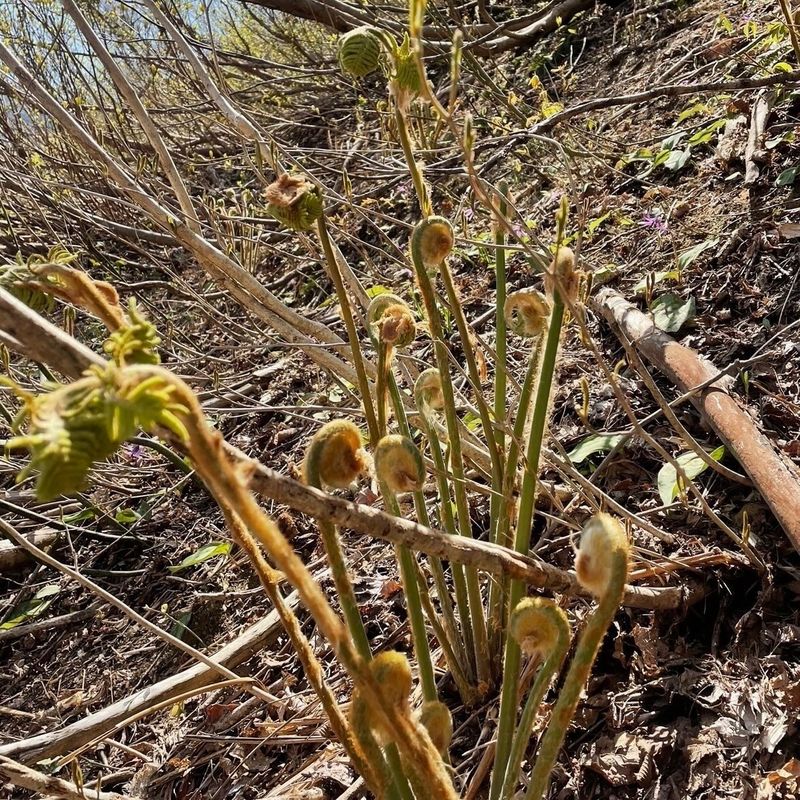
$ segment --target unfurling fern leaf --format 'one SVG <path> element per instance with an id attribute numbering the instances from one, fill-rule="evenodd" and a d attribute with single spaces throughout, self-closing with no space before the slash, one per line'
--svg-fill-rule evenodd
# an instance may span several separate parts
<path id="1" fill-rule="evenodd" d="M 37 472 L 36 491 L 38 499 L 47 500 L 78 491 L 84 487 L 88 473 L 94 463 L 107 458 L 140 428 L 149 430 L 160 424 L 183 438 L 188 436 L 180 417 L 188 410 L 174 399 L 175 387 L 161 374 L 146 373 L 147 367 L 121 369 L 113 364 L 103 368 L 93 367 L 78 381 L 35 396 L 11 385 L 23 401 L 23 408 L 13 423 L 16 432 L 27 419 L 29 432 L 8 441 L 8 449 L 25 448 L 31 452 L 31 460 L 18 476 L 18 482 Z"/>
<path id="2" fill-rule="evenodd" d="M 161 340 L 154 325 L 139 313 L 135 299 L 131 298 L 128 306 L 126 325 L 113 332 L 104 344 L 104 349 L 118 365 L 134 364 L 160 364 L 160 358 L 156 350 Z"/>
<path id="3" fill-rule="evenodd" d="M 373 29 L 368 26 L 361 26 L 346 33 L 339 39 L 338 54 L 339 63 L 344 72 L 357 77 L 363 77 L 375 71 L 379 66 L 380 61 L 381 43 Z"/>

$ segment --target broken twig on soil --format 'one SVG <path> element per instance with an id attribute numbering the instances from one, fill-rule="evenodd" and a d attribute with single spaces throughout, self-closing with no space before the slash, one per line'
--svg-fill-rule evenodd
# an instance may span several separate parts
<path id="1" fill-rule="evenodd" d="M 599 290 L 593 301 L 595 308 L 614 324 L 618 325 L 641 353 L 673 382 L 683 393 L 701 386 L 691 400 L 745 470 L 775 515 L 795 549 L 800 553 L 800 516 L 796 513 L 800 506 L 800 476 L 795 468 L 782 458 L 758 429 L 753 419 L 728 392 L 722 380 L 703 386 L 720 373 L 713 365 L 690 348 L 680 344 L 656 327 L 652 320 L 616 292 L 608 288 Z"/>

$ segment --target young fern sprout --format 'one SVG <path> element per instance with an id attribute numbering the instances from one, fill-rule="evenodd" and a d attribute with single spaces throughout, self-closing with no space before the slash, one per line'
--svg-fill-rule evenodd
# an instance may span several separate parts
<path id="1" fill-rule="evenodd" d="M 572 304 L 577 301 L 579 293 L 581 273 L 576 267 L 576 261 L 574 253 L 569 247 L 561 246 L 557 250 L 549 269 L 544 276 L 545 291 L 550 298 L 555 297 L 558 285 L 563 293 L 562 303 L 567 297 Z"/>
<path id="2" fill-rule="evenodd" d="M 383 706 L 392 709 L 413 727 L 422 745 L 431 756 L 441 761 L 441 753 L 426 729 L 411 713 L 410 698 L 412 687 L 412 672 L 407 658 L 396 650 L 378 653 L 369 665 L 369 670 L 380 689 Z M 355 735 L 371 762 L 382 759 L 381 748 L 386 750 L 387 755 L 394 750 L 397 733 L 397 729 L 387 725 L 379 707 L 356 689 L 351 707 L 351 723 Z M 400 763 L 405 777 L 414 789 L 415 800 L 421 800 L 429 795 L 425 779 L 416 763 L 405 758 Z"/>
<path id="3" fill-rule="evenodd" d="M 381 439 L 375 451 L 374 458 L 375 472 L 380 483 L 384 484 L 393 494 L 411 492 L 421 489 L 424 481 L 425 469 L 421 453 L 411 440 L 401 435 L 387 435 Z"/>
<path id="4" fill-rule="evenodd" d="M 347 488 L 362 474 L 367 471 L 368 465 L 360 431 L 353 423 L 343 420 L 335 420 L 324 425 L 314 436 L 307 450 L 303 464 L 303 478 L 308 485 L 321 489 L 325 486 L 336 488 Z M 371 659 L 371 651 L 350 578 L 336 527 L 326 518 L 320 517 L 317 522 L 331 569 L 331 573 L 350 634 L 361 656 L 366 659 Z"/>
<path id="5" fill-rule="evenodd" d="M 416 56 L 411 47 L 410 39 L 405 32 L 402 43 L 393 49 L 392 56 L 393 67 L 389 85 L 390 91 L 399 109 L 405 113 L 413 100 L 419 97 L 422 92 L 422 81 L 417 67 Z"/>
<path id="6" fill-rule="evenodd" d="M 435 275 L 444 261 L 451 253 L 454 245 L 454 236 L 451 224 L 444 217 L 432 216 L 416 226 L 412 239 L 412 254 L 415 247 L 419 258 L 429 275 Z"/>
<path id="7" fill-rule="evenodd" d="M 340 37 L 338 43 L 338 59 L 340 66 L 345 73 L 355 77 L 365 77 L 378 69 L 380 65 L 381 47 L 381 37 L 378 31 L 370 26 L 361 26 L 347 32 Z"/>
<path id="8" fill-rule="evenodd" d="M 369 670 L 381 688 L 381 693 L 385 703 L 404 716 L 410 716 L 410 697 L 413 681 L 411 667 L 405 655 L 396 651 L 385 651 L 377 654 L 369 664 Z M 382 747 L 393 741 L 396 733 L 385 724 L 381 715 L 375 713 L 375 707 L 357 690 L 353 696 L 351 711 L 354 719 L 359 718 L 359 727 L 364 724 Z M 356 728 L 357 735 L 361 732 Z"/>
<path id="9" fill-rule="evenodd" d="M 541 800 L 547 790 L 552 770 L 578 703 L 582 691 L 587 681 L 602 641 L 622 601 L 629 568 L 629 544 L 625 530 L 618 520 L 605 513 L 598 513 L 589 520 L 584 527 L 576 560 L 576 574 L 581 585 L 598 599 L 598 606 L 586 624 L 578 642 L 574 656 L 555 705 L 546 732 L 542 738 L 525 800 Z"/>
<path id="10" fill-rule="evenodd" d="M 323 485 L 333 488 L 347 488 L 361 475 L 368 471 L 368 459 L 364 450 L 361 432 L 354 423 L 344 420 L 334 420 L 322 426 L 312 439 L 303 463 L 303 474 L 305 482 L 320 489 Z"/>
<path id="11" fill-rule="evenodd" d="M 284 173 L 265 189 L 268 213 L 290 230 L 305 232 L 312 229 L 315 223 L 323 215 L 323 201 L 319 189 L 303 175 Z"/>
<path id="12" fill-rule="evenodd" d="M 449 371 L 449 352 L 444 342 L 442 322 L 431 277 L 443 264 L 453 247 L 453 232 L 450 223 L 445 218 L 433 216 L 418 222 L 412 233 L 410 250 L 413 265 L 425 308 L 441 383 L 443 405 L 450 451 L 450 463 L 459 534 L 472 538 L 471 519 L 465 485 L 465 475 L 459 425 L 456 410 L 455 395 Z M 477 571 L 468 568 L 465 572 L 469 602 L 469 612 L 475 667 L 480 690 L 486 691 L 491 679 L 490 657 L 486 622 Z M 449 491 L 443 500 L 442 505 L 446 505 L 449 500 Z"/>
<path id="13" fill-rule="evenodd" d="M 372 300 L 366 314 L 370 333 L 376 345 L 378 356 L 376 388 L 378 427 L 380 435 L 385 435 L 387 431 L 388 397 L 392 363 L 395 349 L 406 347 L 412 343 L 416 335 L 416 324 L 410 308 L 397 296 L 389 293 L 379 295 Z"/>
<path id="14" fill-rule="evenodd" d="M 539 338 L 546 329 L 550 314 L 550 303 L 544 295 L 534 290 L 523 290 L 511 293 L 504 304 L 504 317 L 509 330 L 518 336 Z"/>
<path id="15" fill-rule="evenodd" d="M 532 728 L 543 698 L 554 676 L 560 668 L 569 647 L 571 632 L 565 612 L 549 599 L 528 597 L 521 600 L 510 616 L 509 633 L 525 654 L 543 660 L 529 693 L 513 739 L 510 756 L 506 766 L 502 792 L 502 800 L 510 800 L 514 795 L 523 758 L 530 740 Z"/>
<path id="16" fill-rule="evenodd" d="M 428 701 L 423 704 L 418 713 L 418 721 L 427 731 L 434 746 L 443 758 L 446 756 L 453 734 L 453 725 L 451 712 L 445 704 L 437 700 L 435 701 Z"/>
<path id="17" fill-rule="evenodd" d="M 418 409 L 426 418 L 431 416 L 433 410 L 443 410 L 445 401 L 442 386 L 441 375 L 436 367 L 427 369 L 420 373 L 415 383 L 414 392 L 415 401 Z"/>
<path id="18" fill-rule="evenodd" d="M 421 454 L 409 438 L 398 435 L 387 435 L 380 440 L 374 452 L 375 473 L 388 511 L 396 516 L 401 515 L 396 493 L 417 491 L 422 488 L 425 478 L 425 467 Z M 407 547 L 397 546 L 396 550 L 407 606 L 424 699 L 428 701 L 437 699 L 435 680 L 423 610 L 421 593 L 428 590 L 421 583 L 415 557 Z"/>
<path id="19" fill-rule="evenodd" d="M 54 386 L 50 391 L 34 396 L 6 380 L 24 403 L 11 426 L 17 432 L 27 419 L 28 433 L 12 438 L 7 444 L 8 449 L 27 448 L 31 454 L 31 460 L 16 478 L 19 483 L 37 471 L 36 494 L 42 500 L 48 500 L 83 489 L 92 465 L 111 456 L 125 440 L 135 435 L 139 428 L 166 427 L 182 439 L 188 435 L 181 418 L 188 411 L 169 382 L 155 376 L 142 381 L 132 380 L 115 365 L 110 364 L 106 367 L 91 367 L 83 377 L 71 384 Z"/>

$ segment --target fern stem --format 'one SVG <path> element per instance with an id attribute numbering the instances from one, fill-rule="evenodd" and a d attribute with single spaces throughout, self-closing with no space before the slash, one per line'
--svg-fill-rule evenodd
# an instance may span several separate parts
<path id="1" fill-rule="evenodd" d="M 541 800 L 548 788 L 552 770 L 578 703 L 582 691 L 585 686 L 602 640 L 621 603 L 627 578 L 628 564 L 627 553 L 615 549 L 611 556 L 611 569 L 610 580 L 594 614 L 590 618 L 581 636 L 546 731 L 542 738 L 526 796 L 526 800 Z"/>
<path id="2" fill-rule="evenodd" d="M 540 458 L 556 363 L 564 312 L 564 304 L 557 292 L 554 296 L 551 315 L 542 355 L 540 375 L 535 397 L 526 455 L 526 461 L 521 490 L 514 549 L 523 555 L 528 553 L 532 531 L 533 516 Z M 502 687 L 494 770 L 491 781 L 490 800 L 499 800 L 506 765 L 509 759 L 516 716 L 520 658 L 520 647 L 512 637 L 506 637 Z M 525 593 L 525 584 L 518 580 L 511 580 L 509 589 L 508 608 L 514 608 Z"/>
<path id="3" fill-rule="evenodd" d="M 316 223 L 317 231 L 327 265 L 329 275 L 334 285 L 352 353 L 358 384 L 358 388 L 362 398 L 369 432 L 370 443 L 374 447 L 380 437 L 378 423 L 373 402 L 369 380 L 366 372 L 364 360 L 348 296 L 328 232 L 324 211 Z"/>
<path id="4" fill-rule="evenodd" d="M 444 397 L 444 409 L 450 445 L 450 457 L 459 533 L 472 539 L 470 512 L 466 493 L 465 477 L 459 427 L 456 412 L 455 396 L 449 370 L 449 352 L 443 340 L 442 324 L 432 283 L 423 258 L 421 247 L 424 231 L 431 223 L 430 219 L 417 224 L 412 235 L 411 246 L 412 259 L 426 310 Z M 478 681 L 487 686 L 491 678 L 489 662 L 488 640 L 486 622 L 477 571 L 469 568 L 466 573 L 469 607 L 474 639 L 474 649 Z"/>

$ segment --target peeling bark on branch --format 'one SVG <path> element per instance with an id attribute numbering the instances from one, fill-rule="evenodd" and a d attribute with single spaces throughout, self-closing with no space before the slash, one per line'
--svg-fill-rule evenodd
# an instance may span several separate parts
<path id="1" fill-rule="evenodd" d="M 775 515 L 794 548 L 800 553 L 800 477 L 796 468 L 780 455 L 760 431 L 750 414 L 728 393 L 726 382 L 718 377 L 720 370 L 693 350 L 680 344 L 656 327 L 652 320 L 611 289 L 601 289 L 594 300 L 594 307 L 612 323 L 618 325 L 636 348 L 684 393 L 702 386 L 690 399 L 745 470 Z"/>

